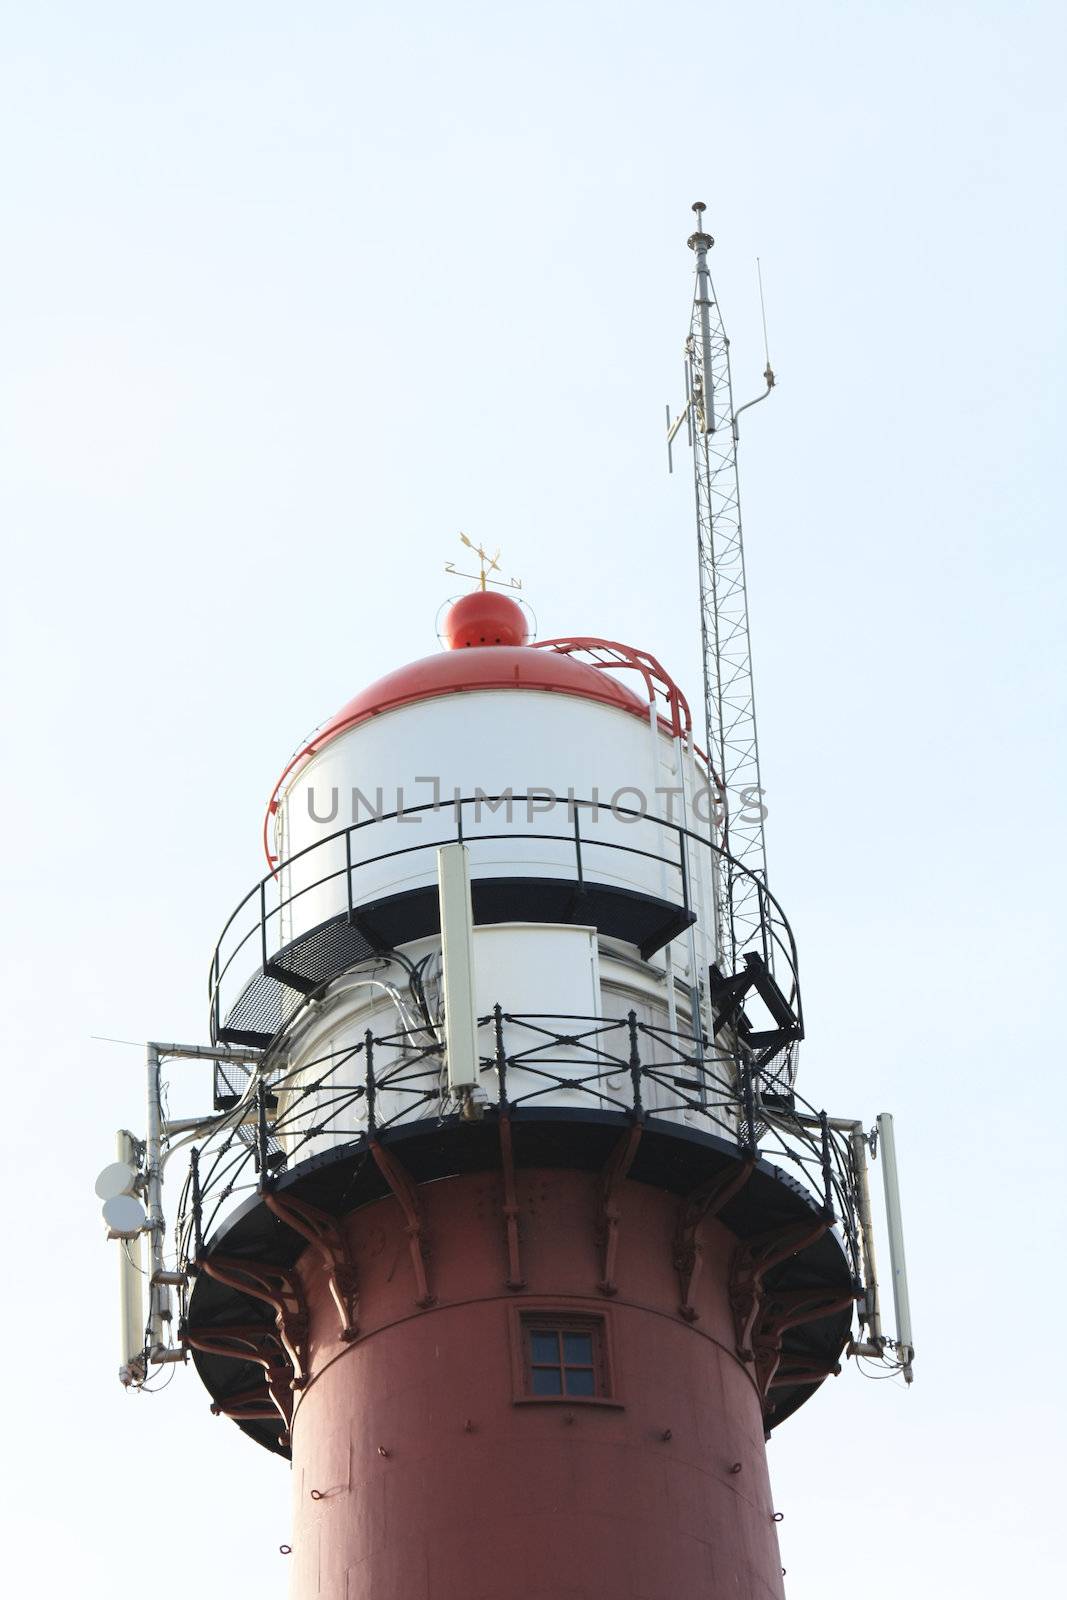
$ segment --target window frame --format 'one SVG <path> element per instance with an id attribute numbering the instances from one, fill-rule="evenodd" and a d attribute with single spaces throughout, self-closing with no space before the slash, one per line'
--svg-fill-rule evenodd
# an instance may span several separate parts
<path id="1" fill-rule="evenodd" d="M 526 1405 L 585 1406 L 621 1409 L 623 1404 L 616 1385 L 611 1335 L 611 1319 L 606 1310 L 591 1311 L 552 1303 L 525 1304 L 509 1306 L 514 1404 Z M 561 1336 L 567 1333 L 592 1334 L 595 1393 L 591 1395 L 569 1394 L 535 1394 L 532 1390 L 532 1355 L 530 1335 L 538 1331 L 551 1332 Z M 562 1347 L 560 1369 L 564 1386 L 566 1368 Z"/>

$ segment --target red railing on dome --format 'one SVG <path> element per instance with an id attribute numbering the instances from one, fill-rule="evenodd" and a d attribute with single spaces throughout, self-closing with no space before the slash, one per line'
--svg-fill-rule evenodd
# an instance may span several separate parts
<path id="1" fill-rule="evenodd" d="M 659 717 L 674 737 L 686 738 L 692 733 L 692 719 L 689 706 L 683 693 L 654 656 L 633 646 L 590 636 L 535 641 L 531 648 L 553 651 L 560 654 L 580 655 L 599 670 L 635 670 L 643 679 L 651 706 L 665 705 L 667 715 Z"/>

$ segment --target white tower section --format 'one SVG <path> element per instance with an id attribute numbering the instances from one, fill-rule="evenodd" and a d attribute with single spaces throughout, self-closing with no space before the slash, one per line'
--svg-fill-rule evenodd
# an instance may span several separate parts
<path id="1" fill-rule="evenodd" d="M 269 1048 L 281 1107 L 276 1136 L 288 1160 L 306 1160 L 383 1125 L 478 1112 L 505 1093 L 498 1062 L 507 1057 L 507 1097 L 517 1107 L 607 1111 L 633 1096 L 637 1053 L 652 1072 L 642 1084 L 644 1110 L 686 1123 L 721 1105 L 723 1135 L 735 1137 L 739 1104 L 733 1035 L 718 1022 L 708 975 L 726 959 L 715 922 L 717 854 L 710 840 L 714 795 L 705 761 L 695 747 L 685 698 L 651 655 L 610 641 L 577 637 L 529 644 L 521 607 L 505 596 L 479 593 L 456 603 L 445 624 L 450 647 L 374 682 L 319 731 L 279 783 L 272 805 L 276 841 L 271 871 L 232 915 L 212 963 L 213 1034 L 223 1044 Z M 441 936 L 445 896 L 442 866 L 459 846 L 469 881 L 472 924 L 466 935 L 451 917 L 451 949 L 471 952 L 461 985 L 476 1034 L 459 1049 L 447 1022 L 450 976 Z M 442 1071 L 445 1042 L 456 1059 Z"/>
<path id="2" fill-rule="evenodd" d="M 438 853 L 460 840 L 466 850 L 475 906 L 483 914 L 472 932 L 476 1013 L 485 1017 L 501 1002 L 505 1051 L 526 1061 L 510 1072 L 509 1094 L 540 1104 L 601 1109 L 627 1081 L 627 1046 L 616 1024 L 633 1009 L 642 1025 L 662 1031 L 661 1057 L 667 1063 L 683 1041 L 708 1028 L 706 970 L 721 954 L 702 908 L 713 906 L 714 870 L 710 851 L 692 848 L 684 830 L 705 834 L 707 776 L 698 758 L 637 703 L 610 704 L 563 692 L 470 687 L 406 704 L 356 722 L 313 756 L 284 791 L 279 810 L 288 859 L 278 873 L 285 947 L 270 939 L 267 953 L 281 958 L 348 914 L 384 960 L 373 982 L 364 969 L 332 987 L 329 1007 L 294 1027 L 286 1080 L 300 1092 L 307 1121 L 306 1082 L 330 1059 L 359 1047 L 367 1032 L 394 1038 L 397 1091 L 378 1092 L 378 1118 L 433 1117 L 448 1109 L 457 1081 L 450 1071 L 437 1093 L 412 1094 L 411 1051 L 443 1040 L 447 982 L 436 916 L 441 897 Z M 592 1039 L 612 1018 L 620 1070 L 589 1080 Z M 363 1131 L 366 1103 L 353 1100 L 351 1115 L 300 1152 L 306 1157 Z M 488 1032 L 481 1038 L 482 1067 L 472 1080 L 484 1103 L 496 1103 L 500 1087 Z M 653 950 L 627 916 L 644 919 L 645 907 L 664 925 L 674 918 L 677 935 Z M 421 1005 L 409 991 L 404 963 L 420 969 Z M 674 774 L 670 807 L 662 793 L 664 774 Z M 574 1080 L 574 1088 L 549 1081 L 548 1069 Z M 546 1033 L 570 1033 L 577 1042 L 562 1046 Z M 323 1107 L 338 1090 L 331 1075 Z"/>

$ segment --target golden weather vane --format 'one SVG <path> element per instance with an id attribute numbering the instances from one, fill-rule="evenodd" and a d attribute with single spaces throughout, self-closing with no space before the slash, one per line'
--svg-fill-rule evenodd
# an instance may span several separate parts
<path id="1" fill-rule="evenodd" d="M 490 578 L 490 573 L 500 571 L 499 562 L 500 548 L 491 557 L 481 544 L 476 545 L 465 533 L 460 532 L 459 537 L 461 542 L 477 556 L 479 561 L 479 574 L 461 573 L 452 561 L 445 564 L 446 573 L 478 582 L 483 593 L 490 585 L 507 589 L 522 590 L 521 580 L 515 579 Z"/>

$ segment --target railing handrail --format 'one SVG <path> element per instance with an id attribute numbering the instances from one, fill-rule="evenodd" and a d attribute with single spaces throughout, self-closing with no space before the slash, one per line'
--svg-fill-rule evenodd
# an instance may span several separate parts
<path id="1" fill-rule="evenodd" d="M 687 1121 L 732 1140 L 739 1154 L 791 1166 L 812 1198 L 839 1223 L 859 1276 L 856 1186 L 851 1143 L 794 1089 L 792 1114 L 777 1107 L 763 1111 L 759 1095 L 762 1078 L 739 1052 L 688 1032 L 638 1021 L 632 1009 L 622 1016 L 504 1011 L 499 1005 L 478 1019 L 479 1029 L 491 1032 L 480 1065 L 499 1074 L 500 1110 L 521 1116 L 526 1106 L 535 1111 L 563 1090 L 578 1091 L 605 1110 L 654 1118 L 667 1129 L 670 1116 L 688 1112 Z M 299 1164 L 301 1147 L 313 1154 L 312 1141 L 335 1130 L 346 1142 L 420 1120 L 419 1108 L 441 1101 L 441 1041 L 423 1043 L 377 1070 L 375 1054 L 411 1045 L 407 1030 L 375 1036 L 370 1029 L 364 1037 L 295 1067 L 262 1071 L 256 1101 L 245 1098 L 243 1114 L 258 1106 L 257 1128 L 239 1139 L 239 1111 L 221 1116 L 199 1151 L 192 1189 L 187 1181 L 177 1211 L 178 1252 L 190 1261 L 189 1247 L 207 1236 L 231 1194 L 254 1186 L 237 1181 L 258 1160 L 261 1171 L 268 1138 L 296 1141 L 285 1155 L 286 1165 Z M 361 1133 L 337 1126 L 337 1119 L 363 1100 L 367 1103 L 367 1126 Z M 535 1041 L 527 1048 L 503 1048 L 503 1026 L 526 1028 Z M 384 1093 L 403 1094 L 408 1100 L 383 1119 L 373 1108 Z M 700 1095 L 685 1092 L 677 1067 L 701 1072 Z M 505 1085 L 518 1072 L 544 1083 L 509 1095 Z M 580 1061 L 543 1053 L 551 1046 L 581 1049 Z M 642 1086 L 652 1084 L 666 1104 L 642 1105 Z M 651 1041 L 650 1058 L 665 1049 L 666 1059 L 641 1059 L 640 1040 Z M 632 1080 L 628 1089 L 604 1084 L 611 1077 Z M 267 1094 L 276 1096 L 276 1110 L 266 1117 Z M 621 1036 L 618 1053 L 608 1045 L 612 1034 Z"/>
<path id="2" fill-rule="evenodd" d="M 351 862 L 350 840 L 364 829 L 426 813 L 456 813 L 457 838 L 469 843 L 487 843 L 520 839 L 568 844 L 576 850 L 579 882 L 584 878 L 581 844 L 639 856 L 680 872 L 685 909 L 690 902 L 688 848 L 690 841 L 755 884 L 760 905 L 765 947 L 769 937 L 787 960 L 798 1017 L 801 1013 L 796 943 L 782 907 L 761 877 L 707 837 L 678 822 L 651 812 L 604 801 L 554 796 L 541 814 L 546 816 L 561 804 L 574 814 L 574 833 L 559 834 L 528 828 L 490 834 L 463 832 L 462 817 L 463 808 L 526 805 L 547 800 L 544 792 L 522 794 L 506 793 L 499 795 L 454 796 L 446 801 L 436 800 L 373 815 L 336 830 L 293 853 L 260 878 L 236 906 L 224 926 L 213 952 L 208 978 L 210 1015 L 217 1018 L 217 1001 L 222 981 L 238 952 L 258 930 L 265 945 L 265 924 L 299 897 L 344 874 L 351 894 L 351 872 L 386 861 L 440 846 L 440 837 Z M 263 907 L 266 890 L 286 870 L 309 855 L 339 841 L 346 841 L 346 864 L 284 898 L 261 915 L 222 964 L 222 946 L 241 911 L 257 897 Z M 678 848 L 677 858 L 615 841 L 581 836 L 578 818 L 583 809 L 650 824 L 674 834 Z M 783 943 L 778 929 L 784 930 L 788 943 Z M 765 906 L 777 915 L 766 915 Z"/>

